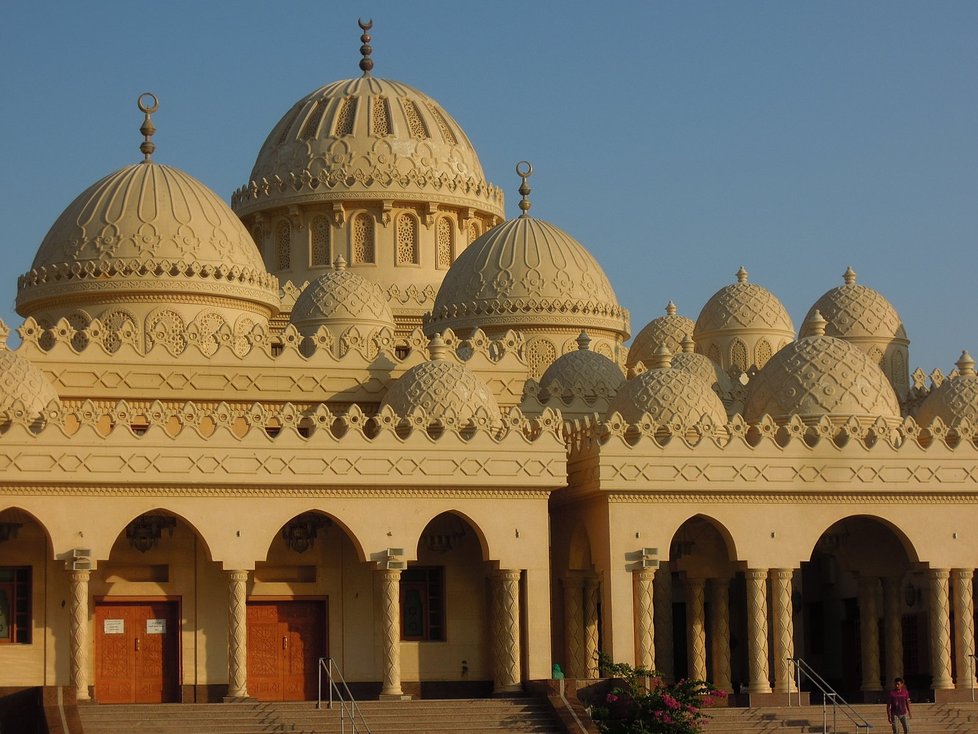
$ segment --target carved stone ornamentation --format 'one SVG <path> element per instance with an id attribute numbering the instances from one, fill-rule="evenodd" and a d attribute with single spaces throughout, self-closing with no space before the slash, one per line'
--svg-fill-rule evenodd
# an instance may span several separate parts
<path id="1" fill-rule="evenodd" d="M 779 693 L 794 693 L 797 689 L 792 667 L 789 659 L 794 657 L 794 637 L 792 599 L 792 587 L 793 569 L 772 569 L 770 573 L 773 634 L 774 690 Z"/>
<path id="2" fill-rule="evenodd" d="M 494 691 L 498 693 L 513 692 L 520 688 L 520 631 L 519 588 L 520 572 L 516 570 L 500 570 L 493 575 L 492 616 L 494 647 Z"/>
<path id="3" fill-rule="evenodd" d="M 71 571 L 70 582 L 70 638 L 70 681 L 76 692 L 77 699 L 81 701 L 90 700 L 88 675 L 89 669 L 89 587 L 90 571 L 86 570 Z"/>
<path id="4" fill-rule="evenodd" d="M 247 618 L 246 597 L 249 572 L 236 570 L 228 573 L 228 646 L 228 696 L 234 698 L 244 698 L 248 697 L 247 684 Z"/>
<path id="5" fill-rule="evenodd" d="M 633 572 L 633 595 L 635 632 L 636 664 L 650 670 L 655 669 L 656 653 L 654 635 L 654 605 L 653 586 L 656 569 L 650 568 L 642 568 Z"/>
<path id="6" fill-rule="evenodd" d="M 383 569 L 377 572 L 381 578 L 381 599 L 382 621 L 383 684 L 381 695 L 387 697 L 402 697 L 400 663 L 400 637 L 401 633 L 399 585 L 401 571 L 397 569 Z"/>
<path id="7" fill-rule="evenodd" d="M 946 569 L 930 569 L 928 573 L 929 587 L 929 615 L 932 685 L 934 689 L 949 689 L 954 687 L 951 672 L 950 606 L 948 583 L 950 572 Z"/>
<path id="8" fill-rule="evenodd" d="M 687 596 L 687 622 L 689 669 L 689 677 L 696 680 L 706 680 L 708 676 L 706 664 L 705 594 L 705 579 L 699 578 L 688 578 L 686 582 Z"/>
<path id="9" fill-rule="evenodd" d="M 745 573 L 747 588 L 748 618 L 748 648 L 749 678 L 748 689 L 750 693 L 763 694 L 771 692 L 768 658 L 768 604 L 767 585 L 768 573 L 767 569 L 748 569 Z"/>
<path id="10" fill-rule="evenodd" d="M 970 689 L 975 687 L 974 659 L 975 647 L 974 603 L 973 590 L 974 569 L 954 569 L 952 573 L 953 581 L 953 598 L 955 622 L 955 686 L 960 689 Z"/>

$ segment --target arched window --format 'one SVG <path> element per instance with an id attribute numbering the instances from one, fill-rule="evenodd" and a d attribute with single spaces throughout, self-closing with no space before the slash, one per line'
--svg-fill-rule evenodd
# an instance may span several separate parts
<path id="1" fill-rule="evenodd" d="M 373 218 L 362 212 L 354 217 L 352 232 L 352 259 L 355 264 L 375 263 L 375 228 Z"/>
<path id="2" fill-rule="evenodd" d="M 436 230 L 436 267 L 440 269 L 446 269 L 451 266 L 454 259 L 455 241 L 454 229 L 450 217 L 442 217 L 437 221 Z"/>
<path id="3" fill-rule="evenodd" d="M 765 339 L 761 339 L 755 347 L 755 365 L 759 368 L 763 367 L 766 363 L 773 355 L 770 343 Z"/>
<path id="4" fill-rule="evenodd" d="M 739 367 L 742 371 L 746 371 L 749 366 L 748 361 L 748 352 L 746 346 L 741 340 L 737 339 L 734 342 L 731 348 L 731 364 Z"/>
<path id="5" fill-rule="evenodd" d="M 418 225 L 417 220 L 409 214 L 402 214 L 397 217 L 396 224 L 396 261 L 397 265 L 414 264 L 419 264 Z"/>
<path id="6" fill-rule="evenodd" d="M 467 230 L 467 240 L 468 244 L 470 244 L 481 235 L 481 230 L 478 222 L 473 221 L 468 224 Z"/>
<path id="7" fill-rule="evenodd" d="M 291 269 L 291 227 L 288 221 L 281 220 L 276 226 L 276 270 L 287 270 Z"/>
<path id="8" fill-rule="evenodd" d="M 327 218 L 323 217 L 317 217 L 313 219 L 310 228 L 310 266 L 315 267 L 320 267 L 327 266 L 331 263 L 330 240 L 330 224 Z"/>

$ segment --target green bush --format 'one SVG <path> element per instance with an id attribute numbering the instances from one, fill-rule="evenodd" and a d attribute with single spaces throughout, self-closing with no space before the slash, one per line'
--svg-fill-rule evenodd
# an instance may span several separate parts
<path id="1" fill-rule="evenodd" d="M 715 704 L 726 696 L 726 692 L 713 689 L 706 681 L 683 680 L 669 685 L 658 672 L 640 667 L 635 668 L 627 664 L 613 662 L 603 655 L 600 660 L 602 675 L 614 679 L 612 687 L 602 702 L 592 706 L 590 715 L 604 734 L 697 734 L 701 732 L 707 716 L 702 709 Z"/>

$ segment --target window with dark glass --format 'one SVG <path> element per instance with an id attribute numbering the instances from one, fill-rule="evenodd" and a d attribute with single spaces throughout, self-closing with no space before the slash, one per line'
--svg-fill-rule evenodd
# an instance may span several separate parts
<path id="1" fill-rule="evenodd" d="M 29 644 L 31 640 L 31 567 L 0 567 L 0 644 L 7 643 Z"/>
<path id="2" fill-rule="evenodd" d="M 400 578 L 401 636 L 403 640 L 428 641 L 441 641 L 445 640 L 444 608 L 444 576 L 442 567 L 431 567 L 427 568 L 413 568 L 403 571 Z"/>

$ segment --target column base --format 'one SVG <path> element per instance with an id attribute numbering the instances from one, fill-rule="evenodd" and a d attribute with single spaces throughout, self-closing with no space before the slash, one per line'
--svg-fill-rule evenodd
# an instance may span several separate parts
<path id="1" fill-rule="evenodd" d="M 412 696 L 407 694 L 399 693 L 401 694 L 389 693 L 382 693 L 378 695 L 378 700 L 385 701 L 403 701 L 412 700 Z"/>
<path id="2" fill-rule="evenodd" d="M 958 688 L 950 688 L 946 689 L 932 689 L 932 700 L 936 703 L 957 703 L 966 702 L 970 703 L 974 700 L 978 699 L 978 691 L 968 688 L 956 689 Z"/>
<path id="3" fill-rule="evenodd" d="M 803 705 L 807 706 L 810 702 L 809 693 L 803 691 L 800 695 L 800 704 L 799 702 L 799 693 L 792 693 L 771 692 L 767 693 L 753 693 L 741 694 L 735 697 L 740 702 L 746 694 L 747 704 L 750 708 L 758 707 L 782 707 Z"/>

